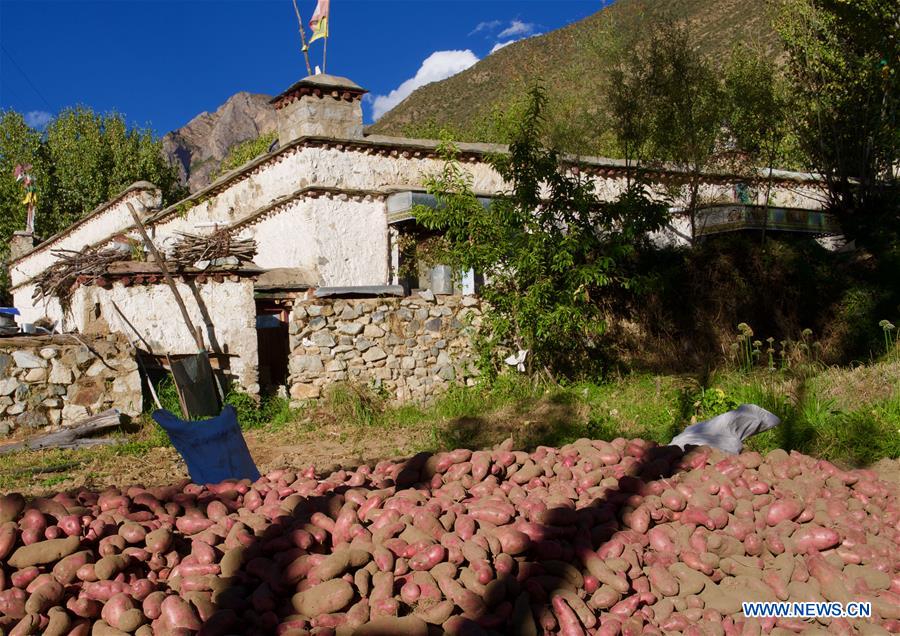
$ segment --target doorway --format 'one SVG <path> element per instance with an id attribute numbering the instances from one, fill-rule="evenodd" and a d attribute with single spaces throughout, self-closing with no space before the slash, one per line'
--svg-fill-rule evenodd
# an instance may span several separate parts
<path id="1" fill-rule="evenodd" d="M 286 388 L 288 379 L 289 341 L 289 324 L 291 307 L 285 300 L 256 300 L 256 327 L 258 350 L 258 370 L 261 395 L 269 395 L 278 393 L 281 386 Z"/>

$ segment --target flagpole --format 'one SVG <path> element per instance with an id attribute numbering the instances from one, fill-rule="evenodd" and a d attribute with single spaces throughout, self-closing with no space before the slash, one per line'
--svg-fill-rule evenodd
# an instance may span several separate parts
<path id="1" fill-rule="evenodd" d="M 304 57 L 308 75 L 312 76 L 312 70 L 308 52 L 308 46 L 305 35 L 305 31 L 303 27 L 302 20 L 297 3 L 297 0 L 293 0 L 293 4 L 298 23 L 299 31 L 301 36 L 302 46 L 302 52 Z"/>
<path id="2" fill-rule="evenodd" d="M 326 35 L 324 39 L 323 54 L 323 68 L 322 70 L 323 74 L 327 73 L 326 67 L 327 57 L 327 45 L 330 38 L 330 34 L 332 25 L 332 18 L 330 2 L 329 1 L 328 9 L 327 22 L 327 26 Z"/>

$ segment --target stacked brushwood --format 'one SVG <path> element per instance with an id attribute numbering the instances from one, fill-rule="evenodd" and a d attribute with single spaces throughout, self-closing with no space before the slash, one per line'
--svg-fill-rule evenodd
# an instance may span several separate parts
<path id="1" fill-rule="evenodd" d="M 205 236 L 200 236 L 179 232 L 180 239 L 171 251 L 170 256 L 171 260 L 180 267 L 186 267 L 193 266 L 198 263 L 213 263 L 218 260 L 233 257 L 240 263 L 252 261 L 257 252 L 257 246 L 255 241 L 251 239 L 236 239 L 226 230 L 220 230 Z"/>
<path id="2" fill-rule="evenodd" d="M 39 300 L 50 297 L 54 297 L 64 304 L 76 287 L 80 284 L 92 284 L 105 280 L 109 265 L 115 262 L 132 259 L 130 253 L 124 252 L 121 246 L 99 248 L 87 246 L 80 251 L 64 249 L 53 250 L 51 253 L 57 260 L 37 277 L 33 294 L 33 300 Z"/>

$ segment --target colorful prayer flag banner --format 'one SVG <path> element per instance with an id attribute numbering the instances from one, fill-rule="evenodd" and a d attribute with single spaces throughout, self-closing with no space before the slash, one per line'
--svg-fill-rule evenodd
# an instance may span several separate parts
<path id="1" fill-rule="evenodd" d="M 309 24 L 312 31 L 312 36 L 309 41 L 311 43 L 319 39 L 326 38 L 329 36 L 329 32 L 328 25 L 330 0 L 318 0 L 318 2 Z"/>

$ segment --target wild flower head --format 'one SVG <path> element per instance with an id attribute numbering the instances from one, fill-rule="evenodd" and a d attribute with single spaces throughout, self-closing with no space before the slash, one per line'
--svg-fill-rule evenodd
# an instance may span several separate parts
<path id="1" fill-rule="evenodd" d="M 743 335 L 748 337 L 752 337 L 754 335 L 751 327 L 747 323 L 743 323 L 738 324 L 737 328 L 739 332 Z"/>

